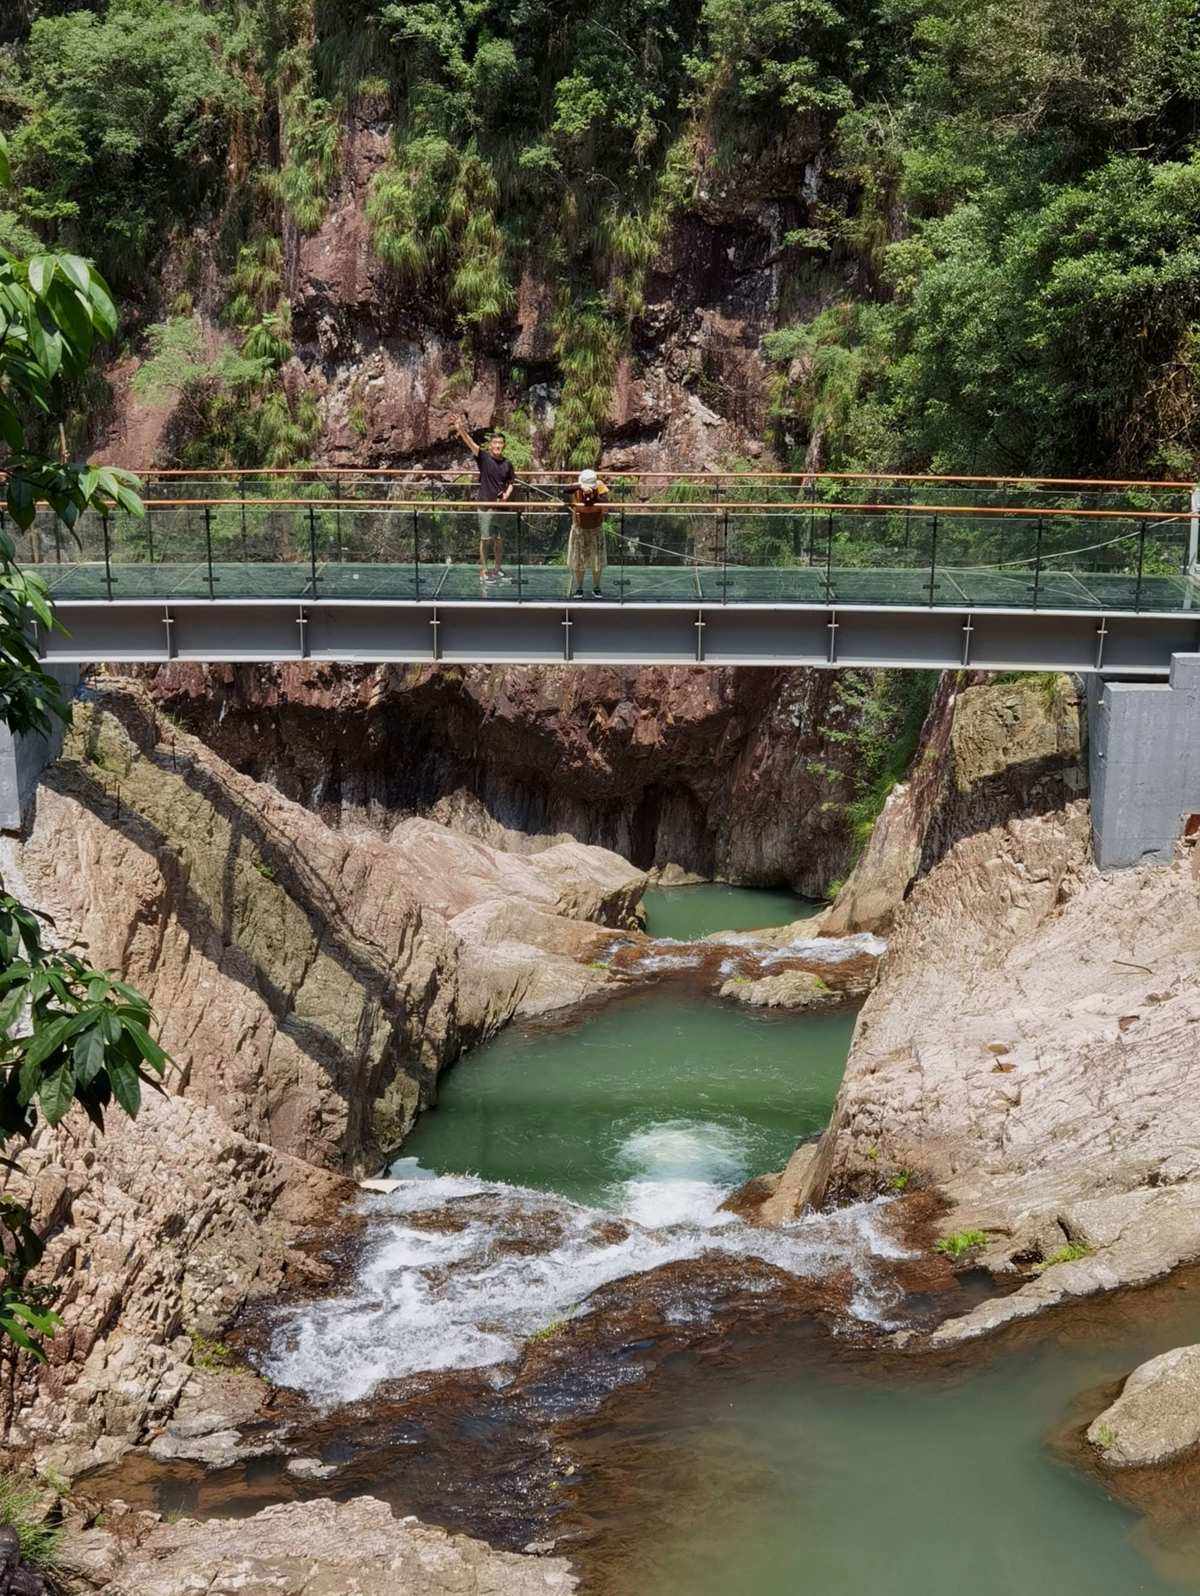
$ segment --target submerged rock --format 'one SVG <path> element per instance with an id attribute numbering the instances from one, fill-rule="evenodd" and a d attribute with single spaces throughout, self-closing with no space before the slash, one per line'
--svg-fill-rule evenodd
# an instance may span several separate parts
<path id="1" fill-rule="evenodd" d="M 341 1504 L 325 1499 L 270 1507 L 246 1519 L 183 1520 L 156 1525 L 134 1549 L 109 1548 L 118 1561 L 115 1574 L 101 1588 L 100 1596 L 291 1596 L 396 1596 L 403 1592 L 435 1592 L 449 1596 L 566 1596 L 578 1585 L 565 1559 L 496 1551 L 481 1542 L 405 1519 L 397 1520 L 384 1502 L 365 1496 Z"/>
<path id="2" fill-rule="evenodd" d="M 1200 1344 L 1171 1350 L 1139 1366 L 1127 1377 L 1120 1397 L 1095 1419 L 1086 1432 L 1088 1441 L 1098 1449 L 1105 1464 L 1112 1466 L 1149 1466 L 1169 1462 L 1200 1446 Z"/>

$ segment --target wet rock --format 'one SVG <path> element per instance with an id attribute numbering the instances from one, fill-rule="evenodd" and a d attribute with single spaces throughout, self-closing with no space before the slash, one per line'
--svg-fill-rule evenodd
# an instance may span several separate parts
<path id="1" fill-rule="evenodd" d="M 1108 1466 L 1148 1466 L 1166 1463 L 1200 1446 L 1200 1344 L 1171 1350 L 1142 1364 L 1129 1375 L 1118 1399 L 1100 1414 L 1089 1427 L 1086 1436 Z"/>
<path id="2" fill-rule="evenodd" d="M 436 1592 L 460 1596 L 565 1596 L 577 1587 L 566 1560 L 494 1551 L 483 1543 L 423 1525 L 412 1519 L 396 1520 L 387 1505 L 367 1496 L 344 1503 L 321 1500 L 270 1507 L 247 1519 L 161 1524 L 127 1555 L 115 1576 L 102 1589 L 102 1596 L 293 1596 L 397 1596 L 398 1591 Z"/>
<path id="3" fill-rule="evenodd" d="M 308 1457 L 290 1458 L 286 1465 L 286 1472 L 295 1478 L 306 1480 L 322 1480 L 330 1477 L 337 1472 L 337 1465 L 322 1463 L 319 1458 Z"/>
<path id="4" fill-rule="evenodd" d="M 755 978 L 733 977 L 723 983 L 719 990 L 719 995 L 751 1007 L 767 1007 L 801 1011 L 837 1007 L 843 1000 L 820 975 L 802 970 L 793 969 Z"/>
<path id="5" fill-rule="evenodd" d="M 797 1147 L 784 1171 L 773 1177 L 772 1189 L 766 1192 L 756 1218 L 759 1223 L 785 1222 L 793 1218 L 799 1210 L 800 1196 L 818 1152 L 818 1143 L 810 1142 Z"/>
<path id="6" fill-rule="evenodd" d="M 165 1431 L 150 1443 L 149 1452 L 157 1461 L 171 1461 L 184 1460 L 198 1462 L 212 1468 L 228 1468 L 241 1461 L 265 1454 L 273 1449 L 270 1443 L 244 1442 L 238 1430 L 214 1430 L 195 1435 L 181 1434 L 170 1424 Z"/>
<path id="7" fill-rule="evenodd" d="M 722 1212 L 729 1212 L 751 1222 L 756 1222 L 763 1206 L 778 1188 L 781 1176 L 778 1172 L 754 1177 L 735 1190 L 720 1206 Z"/>

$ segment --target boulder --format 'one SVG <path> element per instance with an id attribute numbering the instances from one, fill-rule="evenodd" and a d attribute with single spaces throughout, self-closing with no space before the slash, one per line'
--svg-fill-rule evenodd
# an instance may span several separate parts
<path id="1" fill-rule="evenodd" d="M 819 975 L 803 970 L 791 969 L 753 979 L 744 977 L 732 977 L 720 986 L 719 995 L 751 1007 L 767 1007 L 801 1011 L 839 1006 L 844 1000 L 842 994 L 834 991 Z"/>
<path id="2" fill-rule="evenodd" d="M 1087 1431 L 1087 1439 L 1098 1450 L 1105 1464 L 1115 1467 L 1150 1466 L 1166 1463 L 1200 1446 L 1200 1344 L 1173 1349 L 1142 1364 L 1127 1377 L 1120 1396 L 1092 1422 Z"/>

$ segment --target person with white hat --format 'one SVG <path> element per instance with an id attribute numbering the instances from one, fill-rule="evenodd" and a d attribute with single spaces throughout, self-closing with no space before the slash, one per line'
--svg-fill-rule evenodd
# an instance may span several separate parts
<path id="1" fill-rule="evenodd" d="M 576 486 L 569 499 L 572 518 L 567 555 L 573 582 L 572 597 L 583 597 L 584 569 L 590 565 L 593 581 L 593 597 L 602 597 L 602 575 L 606 562 L 604 519 L 607 507 L 608 491 L 594 470 L 586 469 L 580 472 Z"/>

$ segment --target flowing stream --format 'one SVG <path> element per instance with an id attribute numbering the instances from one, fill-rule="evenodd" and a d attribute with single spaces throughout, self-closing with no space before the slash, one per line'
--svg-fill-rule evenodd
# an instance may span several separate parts
<path id="1" fill-rule="evenodd" d="M 864 1596 L 1035 1596 L 1157 1596 L 1200 1591 L 1199 1537 L 1187 1526 L 1157 1524 L 1118 1504 L 1078 1466 L 1078 1431 L 1114 1393 L 1114 1383 L 1148 1355 L 1200 1338 L 1200 1292 L 1187 1280 L 1084 1306 L 1001 1339 L 938 1357 L 890 1352 L 878 1332 L 905 1322 L 914 1302 L 894 1283 L 905 1252 L 880 1201 L 772 1229 L 751 1227 L 722 1206 L 741 1182 L 783 1165 L 794 1144 L 826 1124 L 845 1061 L 853 1014 L 775 1015 L 716 1001 L 681 961 L 655 984 L 572 1023 L 515 1028 L 454 1067 L 393 1169 L 399 1188 L 366 1201 L 367 1239 L 340 1291 L 284 1309 L 260 1358 L 276 1384 L 302 1394 L 320 1417 L 305 1443 L 340 1472 L 311 1492 L 369 1490 L 422 1515 L 514 1545 L 548 1524 L 577 1562 L 589 1596 Z M 795 919 L 805 906 L 791 898 L 695 887 L 652 895 L 650 931 L 673 938 Z M 121 1494 L 187 1510 L 247 1512 L 286 1493 L 282 1458 L 244 1467 L 218 1488 L 194 1465 L 121 1485 Z M 659 1281 L 657 1330 L 577 1345 L 518 1378 L 523 1358 L 639 1279 Z M 839 1276 L 849 1282 L 834 1334 L 805 1306 L 756 1317 L 752 1305 L 787 1280 L 810 1283 Z M 722 1292 L 740 1304 L 715 1341 L 683 1338 L 663 1352 L 671 1328 L 719 1311 Z M 441 1395 L 455 1379 L 475 1392 L 465 1410 Z M 563 1448 L 577 1462 L 548 1482 Z"/>

